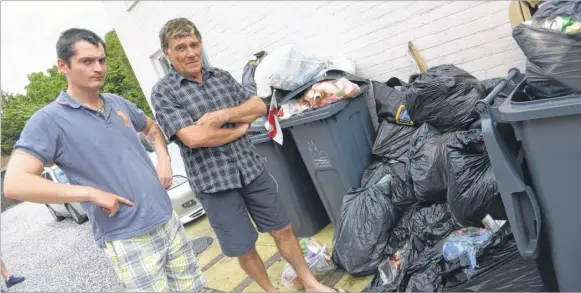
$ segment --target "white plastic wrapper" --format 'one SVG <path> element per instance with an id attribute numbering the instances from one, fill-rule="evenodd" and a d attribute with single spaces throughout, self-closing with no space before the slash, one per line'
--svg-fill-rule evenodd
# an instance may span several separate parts
<path id="1" fill-rule="evenodd" d="M 273 51 L 266 56 L 257 67 L 254 76 L 257 88 L 257 95 L 264 98 L 272 95 L 272 91 L 271 87 L 284 90 L 292 91 L 310 81 L 320 73 L 329 68 L 329 64 L 327 60 L 320 58 L 316 56 L 303 53 L 293 46 L 284 46 Z"/>
<path id="2" fill-rule="evenodd" d="M 329 275 L 335 270 L 335 266 L 330 257 L 326 245 L 322 245 L 313 239 L 307 238 L 302 238 L 300 244 L 307 264 L 312 274 L 320 281 L 327 277 Z M 303 286 L 298 279 L 296 273 L 292 267 L 287 263 L 282 273 L 282 285 L 294 291 L 302 290 Z"/>

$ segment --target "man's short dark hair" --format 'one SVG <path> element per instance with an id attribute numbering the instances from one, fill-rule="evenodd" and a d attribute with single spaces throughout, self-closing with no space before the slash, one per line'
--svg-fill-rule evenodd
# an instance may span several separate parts
<path id="1" fill-rule="evenodd" d="M 74 46 L 77 42 L 81 41 L 85 41 L 98 47 L 99 43 L 102 45 L 106 52 L 105 42 L 95 33 L 87 29 L 71 28 L 61 33 L 56 45 L 57 53 L 57 57 L 63 60 L 70 66 L 70 61 L 71 57 L 75 55 Z"/>

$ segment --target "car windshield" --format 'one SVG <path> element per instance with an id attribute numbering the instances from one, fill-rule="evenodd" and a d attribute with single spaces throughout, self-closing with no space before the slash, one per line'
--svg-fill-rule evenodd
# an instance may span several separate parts
<path id="1" fill-rule="evenodd" d="M 69 183 L 69 181 L 67 177 L 64 172 L 60 169 L 58 169 L 58 168 L 54 170 L 54 173 L 58 182 L 64 184 Z"/>

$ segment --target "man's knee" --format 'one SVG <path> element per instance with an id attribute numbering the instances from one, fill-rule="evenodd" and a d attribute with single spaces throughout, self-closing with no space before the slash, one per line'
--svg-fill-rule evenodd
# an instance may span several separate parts
<path id="1" fill-rule="evenodd" d="M 284 242 L 291 239 L 295 237 L 291 224 L 288 224 L 288 225 L 280 229 L 274 231 L 270 233 L 275 240 L 275 241 L 280 242 Z"/>

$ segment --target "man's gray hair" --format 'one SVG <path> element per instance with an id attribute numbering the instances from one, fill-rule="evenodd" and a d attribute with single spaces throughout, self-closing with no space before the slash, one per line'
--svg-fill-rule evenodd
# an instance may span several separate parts
<path id="1" fill-rule="evenodd" d="M 179 37 L 183 37 L 195 35 L 201 42 L 202 40 L 201 34 L 193 22 L 185 18 L 176 18 L 170 20 L 164 24 L 160 31 L 159 35 L 161 46 L 163 50 L 167 50 L 169 46 L 169 41 L 174 38 Z"/>

